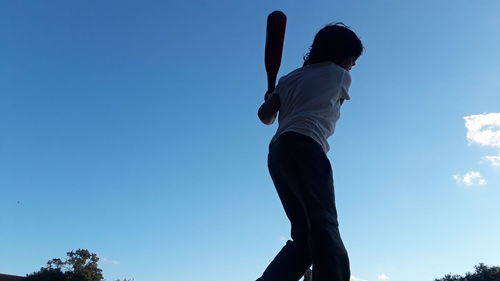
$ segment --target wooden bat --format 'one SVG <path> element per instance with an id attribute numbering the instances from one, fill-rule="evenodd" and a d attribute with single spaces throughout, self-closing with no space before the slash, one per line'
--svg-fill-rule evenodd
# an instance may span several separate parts
<path id="1" fill-rule="evenodd" d="M 266 36 L 265 53 L 265 66 L 267 74 L 268 86 L 268 93 L 271 93 L 275 88 L 276 80 L 278 72 L 281 62 L 284 40 L 287 19 L 285 14 L 280 11 L 274 11 L 268 15 L 267 22 Z"/>

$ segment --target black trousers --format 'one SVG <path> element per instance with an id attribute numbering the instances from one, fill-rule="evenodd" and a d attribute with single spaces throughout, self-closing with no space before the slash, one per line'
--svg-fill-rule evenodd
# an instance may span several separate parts
<path id="1" fill-rule="evenodd" d="M 318 143 L 305 135 L 293 132 L 285 132 L 275 141 L 269 145 L 268 166 L 274 184 L 287 216 L 291 223 L 291 238 L 277 255 L 257 281 L 296 281 L 300 279 L 309 267 L 313 264 L 313 281 L 350 281 L 350 275 L 349 259 L 339 232 L 335 203 L 332 170 L 330 162 Z"/>

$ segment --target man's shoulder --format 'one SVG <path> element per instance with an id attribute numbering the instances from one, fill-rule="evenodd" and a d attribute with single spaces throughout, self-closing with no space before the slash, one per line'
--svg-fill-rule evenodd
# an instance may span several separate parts
<path id="1" fill-rule="evenodd" d="M 279 80 L 279 84 L 284 85 L 289 84 L 288 82 L 300 80 L 309 81 L 317 81 L 326 82 L 330 81 L 334 84 L 342 83 L 343 80 L 346 80 L 350 82 L 350 76 L 348 72 L 344 69 L 336 64 L 332 62 L 322 62 L 320 63 L 312 64 L 303 66 L 295 69 L 283 76 Z"/>

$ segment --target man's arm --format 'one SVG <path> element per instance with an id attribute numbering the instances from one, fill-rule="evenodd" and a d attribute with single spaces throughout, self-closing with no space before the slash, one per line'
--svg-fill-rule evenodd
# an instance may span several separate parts
<path id="1" fill-rule="evenodd" d="M 279 111 L 281 103 L 280 100 L 279 96 L 276 94 L 271 94 L 267 99 L 260 107 L 258 111 L 258 116 L 262 123 L 269 125 L 273 124 L 276 118 L 277 112 Z M 268 96 L 266 93 L 266 97 Z"/>

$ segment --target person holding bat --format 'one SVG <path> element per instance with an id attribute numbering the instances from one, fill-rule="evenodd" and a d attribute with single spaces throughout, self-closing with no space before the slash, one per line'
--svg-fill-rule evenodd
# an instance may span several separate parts
<path id="1" fill-rule="evenodd" d="M 334 132 L 336 123 L 340 116 L 340 108 L 345 101 L 350 99 L 349 88 L 352 80 L 349 72 L 363 52 L 363 46 L 357 35 L 349 28 L 341 23 L 326 25 L 315 36 L 309 51 L 305 56 L 303 66 L 280 78 L 276 88 L 271 87 L 265 95 L 265 101 L 258 110 L 258 117 L 265 125 L 272 125 L 278 115 L 278 128 L 269 145 L 268 166 L 270 174 L 286 214 L 291 223 L 291 238 L 272 261 L 257 281 L 294 281 L 300 279 L 311 265 L 313 266 L 312 281 L 350 281 L 350 268 L 348 255 L 340 236 L 335 203 L 332 167 L 326 153 L 330 150 L 327 140 Z"/>

